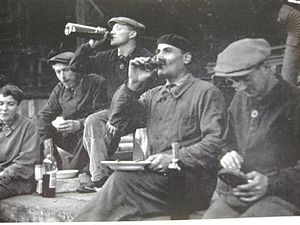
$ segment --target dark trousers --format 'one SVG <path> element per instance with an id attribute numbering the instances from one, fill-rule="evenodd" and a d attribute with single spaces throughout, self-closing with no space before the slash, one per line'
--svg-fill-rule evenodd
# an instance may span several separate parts
<path id="1" fill-rule="evenodd" d="M 17 194 L 13 192 L 8 188 L 4 186 L 3 187 L 0 183 L 0 200 L 3 199 L 11 197 L 15 195 L 17 195 Z"/>
<path id="2" fill-rule="evenodd" d="M 152 171 L 115 171 L 106 182 L 97 194 L 77 215 L 74 219 L 74 221 L 95 221 L 140 220 L 143 218 L 165 215 L 170 215 L 172 208 L 170 205 L 171 196 L 168 177 L 164 174 L 151 172 Z M 196 180 L 190 181 L 187 176 L 186 205 L 189 213 L 195 210 L 206 208 L 211 198 L 214 188 L 214 180 L 206 179 L 205 175 Z M 183 202 L 178 204 L 184 204 Z"/>
<path id="3" fill-rule="evenodd" d="M 232 196 L 221 195 L 209 208 L 204 215 L 202 219 L 226 218 L 247 217 L 256 217 L 279 216 L 288 216 L 299 215 L 299 210 L 295 206 L 288 202 L 275 196 L 269 196 L 265 197 L 254 203 L 249 204 L 244 203 L 236 199 Z"/>
<path id="4" fill-rule="evenodd" d="M 168 186 L 168 177 L 161 174 L 144 172 L 142 171 L 138 172 L 134 171 L 130 172 L 115 171 L 110 177 L 105 184 L 97 194 L 94 199 L 89 202 L 78 214 L 74 219 L 74 221 L 96 221 L 129 220 L 141 220 L 142 217 L 153 216 L 167 214 L 169 206 L 167 201 L 169 197 Z"/>
<path id="5" fill-rule="evenodd" d="M 62 164 L 62 157 L 65 157 L 59 154 L 56 148 L 55 147 L 54 154 L 54 155 L 57 161 L 58 167 L 60 169 L 78 169 L 79 171 L 83 171 L 84 169 L 88 167 L 89 162 L 89 158 L 87 153 L 83 145 L 83 131 L 78 131 L 80 132 L 63 134 L 55 132 L 52 136 L 54 144 L 67 152 L 72 154 L 73 156 L 69 158 L 63 160 L 67 163 Z"/>

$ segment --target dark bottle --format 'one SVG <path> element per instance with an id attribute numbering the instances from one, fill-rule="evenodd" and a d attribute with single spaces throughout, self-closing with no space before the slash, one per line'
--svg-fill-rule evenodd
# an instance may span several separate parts
<path id="1" fill-rule="evenodd" d="M 149 61 L 144 64 L 144 66 L 145 70 L 149 72 L 159 68 L 162 64 L 162 62 L 155 59 L 156 58 L 151 58 Z"/>
<path id="2" fill-rule="evenodd" d="M 100 28 L 100 30 L 96 27 L 89 26 L 73 23 L 67 23 L 65 27 L 65 32 L 64 30 L 65 35 L 69 36 L 69 35 L 86 38 L 97 40 L 101 40 L 105 34 L 106 33 L 110 34 L 109 33 L 106 28 Z"/>
<path id="3" fill-rule="evenodd" d="M 44 140 L 45 151 L 49 153 L 43 161 L 44 172 L 43 176 L 42 185 L 42 196 L 45 197 L 55 197 L 56 187 L 57 164 L 55 159 L 53 155 L 54 148 L 52 139 L 51 138 Z"/>
<path id="4" fill-rule="evenodd" d="M 170 200 L 170 215 L 172 220 L 187 219 L 188 219 L 187 207 L 186 202 L 186 191 L 185 172 L 182 166 L 179 165 L 179 145 L 177 142 L 173 143 L 172 144 L 172 161 L 169 165 L 168 168 L 168 172 L 167 172 L 169 184 Z"/>
<path id="5" fill-rule="evenodd" d="M 39 154 L 38 159 L 35 165 L 34 173 L 36 188 L 36 193 L 40 195 L 42 195 L 42 181 L 44 172 L 43 163 L 43 155 L 41 148 L 42 150 L 41 146 L 38 150 Z"/>

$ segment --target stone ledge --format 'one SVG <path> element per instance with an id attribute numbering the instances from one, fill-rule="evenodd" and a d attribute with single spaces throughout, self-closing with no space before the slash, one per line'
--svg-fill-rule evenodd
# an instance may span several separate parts
<path id="1" fill-rule="evenodd" d="M 55 198 L 45 198 L 40 196 L 36 194 L 26 195 L 17 196 L 6 199 L 0 201 L 0 221 L 11 222 L 68 222 L 72 220 L 74 216 L 88 201 L 94 197 L 96 193 L 83 194 L 75 193 L 58 193 Z"/>
<path id="2" fill-rule="evenodd" d="M 97 193 L 92 193 L 84 194 L 73 192 L 75 193 L 57 193 L 55 198 L 45 198 L 38 195 L 39 194 L 23 195 L 17 196 L 6 199 L 0 201 L 0 221 L 3 222 L 70 222 L 74 217 L 78 211 L 82 209 L 86 203 L 94 197 Z M 143 221 L 161 220 L 170 220 L 170 216 L 157 216 L 159 217 L 145 218 L 144 217 Z M 188 217 L 191 219 L 201 219 L 205 211 L 205 210 L 193 213 Z"/>

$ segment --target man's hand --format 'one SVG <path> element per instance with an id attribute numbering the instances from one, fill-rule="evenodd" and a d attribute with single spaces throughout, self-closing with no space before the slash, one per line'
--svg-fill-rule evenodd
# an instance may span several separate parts
<path id="1" fill-rule="evenodd" d="M 97 27 L 97 29 L 96 33 L 100 33 L 105 32 L 105 33 L 102 39 L 98 40 L 90 39 L 89 42 L 88 42 L 91 48 L 94 49 L 102 45 L 108 38 L 109 33 L 108 30 L 107 32 L 105 28 Z"/>
<path id="2" fill-rule="evenodd" d="M 150 169 L 157 172 L 166 172 L 168 168 L 168 167 L 172 160 L 172 156 L 167 154 L 156 154 L 148 157 L 145 161 L 147 162 L 151 162 L 150 166 L 149 164 L 149 169 Z"/>
<path id="3" fill-rule="evenodd" d="M 247 174 L 248 179 L 249 177 L 249 182 L 248 184 L 240 185 L 233 189 L 233 194 L 238 197 L 243 201 L 248 202 L 256 201 L 257 200 L 264 196 L 267 190 L 268 182 L 268 177 L 262 174 L 255 171 L 253 171 Z"/>
<path id="4" fill-rule="evenodd" d="M 80 122 L 76 120 L 63 120 L 65 121 L 56 126 L 57 131 L 60 132 L 65 132 L 69 133 L 71 132 L 75 132 L 79 130 L 80 130 Z"/>
<path id="5" fill-rule="evenodd" d="M 223 168 L 233 169 L 240 170 L 243 162 L 244 161 L 242 156 L 235 151 L 232 151 L 225 154 L 220 161 L 220 165 L 221 164 Z"/>
<path id="6" fill-rule="evenodd" d="M 129 75 L 128 88 L 134 91 L 138 88 L 141 83 L 151 76 L 154 72 L 154 71 L 147 72 L 147 71 L 143 69 L 143 65 L 147 62 L 148 62 L 150 58 L 148 57 L 139 57 L 132 60 L 130 60 L 129 66 L 128 77 Z"/>
<path id="7" fill-rule="evenodd" d="M 106 127 L 108 134 L 109 134 L 113 136 L 115 136 L 118 132 L 118 128 L 115 127 L 111 125 L 109 121 L 106 123 Z"/>

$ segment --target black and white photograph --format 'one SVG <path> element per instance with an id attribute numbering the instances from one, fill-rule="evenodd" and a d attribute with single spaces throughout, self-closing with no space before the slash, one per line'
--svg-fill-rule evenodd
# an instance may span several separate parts
<path id="1" fill-rule="evenodd" d="M 0 223 L 75 223 L 89 222 L 93 224 L 223 224 L 300 224 L 300 0 L 0 0 Z"/>

